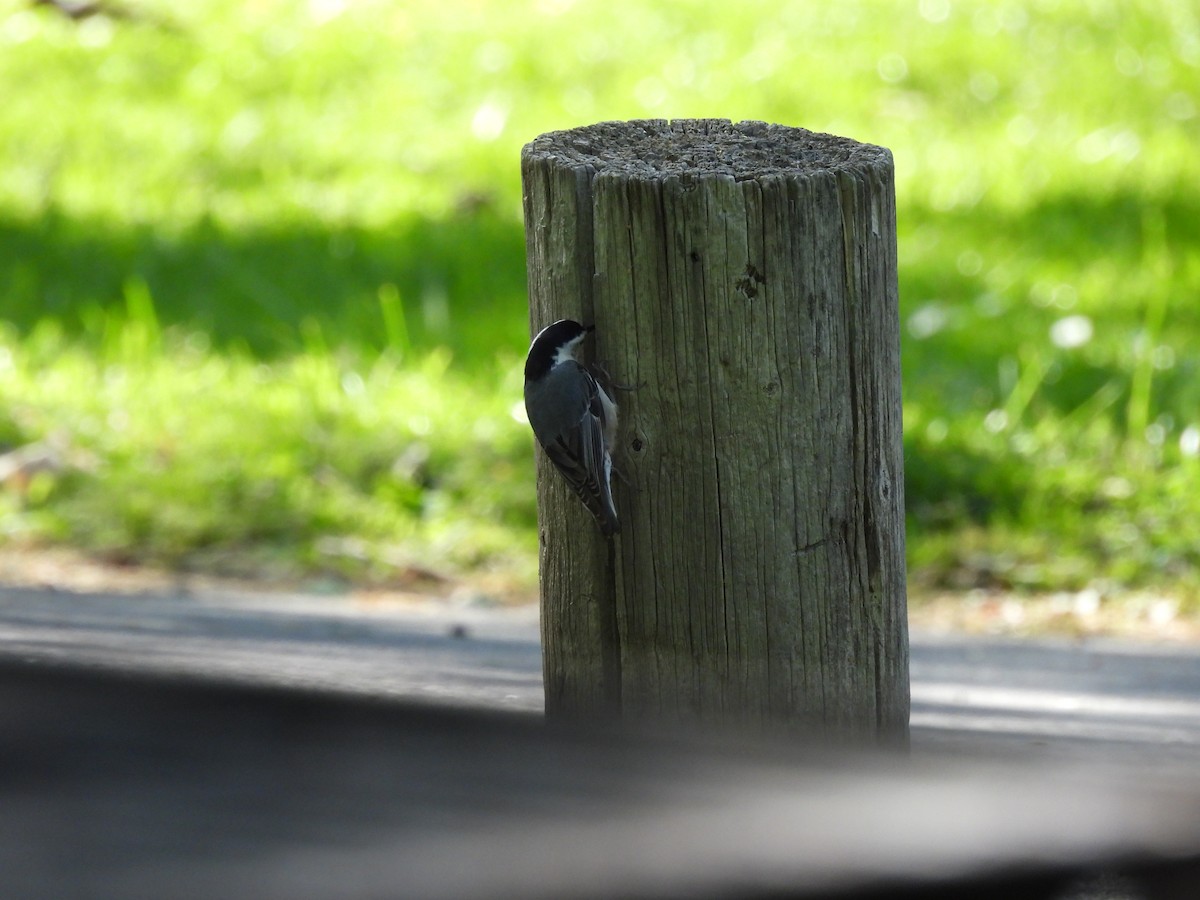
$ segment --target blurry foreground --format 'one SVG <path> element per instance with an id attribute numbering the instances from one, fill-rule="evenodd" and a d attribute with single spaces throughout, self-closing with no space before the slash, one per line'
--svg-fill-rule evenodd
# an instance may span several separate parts
<path id="1" fill-rule="evenodd" d="M 1113 642 L 985 641 L 914 635 L 912 752 L 829 746 L 795 735 L 783 742 L 747 734 L 639 732 L 620 727 L 545 725 L 535 613 L 464 606 L 349 604 L 302 596 L 202 592 L 131 599 L 83 593 L 62 604 L 38 591 L 7 591 L 0 607 L 0 712 L 22 724 L 0 736 L 8 779 L 0 787 L 0 863 L 7 897 L 455 897 L 902 897 L 1185 898 L 1200 886 L 1200 673 L 1193 653 Z"/>

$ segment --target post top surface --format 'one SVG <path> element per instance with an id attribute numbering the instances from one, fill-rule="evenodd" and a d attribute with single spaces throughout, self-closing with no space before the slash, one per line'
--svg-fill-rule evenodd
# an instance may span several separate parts
<path id="1" fill-rule="evenodd" d="M 669 175 L 726 176 L 742 181 L 773 175 L 797 175 L 818 171 L 892 167 L 892 154 L 885 148 L 801 128 L 750 121 L 735 123 L 721 119 L 685 119 L 681 120 L 642 120 L 607 122 L 543 134 L 525 146 L 523 156 L 528 159 L 549 159 L 572 168 L 589 168 L 596 172 L 613 171 L 631 177 L 661 178 Z"/>

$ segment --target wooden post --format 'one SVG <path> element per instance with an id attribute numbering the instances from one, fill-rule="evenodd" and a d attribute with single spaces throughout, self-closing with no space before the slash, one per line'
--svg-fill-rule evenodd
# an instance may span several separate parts
<path id="1" fill-rule="evenodd" d="M 610 545 L 539 451 L 542 628 L 547 716 L 588 718 L 620 712 L 625 718 L 793 729 L 840 737 L 906 741 L 909 706 L 894 165 L 889 150 L 838 137 L 755 122 L 651 120 L 597 125 L 542 135 L 524 148 L 522 162 L 532 330 L 567 316 L 596 326 L 594 355 L 619 383 L 640 387 L 617 395 L 621 414 L 616 462 L 630 484 L 614 483 L 622 530 Z"/>

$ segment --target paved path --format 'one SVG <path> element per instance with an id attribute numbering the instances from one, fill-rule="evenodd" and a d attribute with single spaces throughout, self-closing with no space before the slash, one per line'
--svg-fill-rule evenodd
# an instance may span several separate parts
<path id="1" fill-rule="evenodd" d="M 790 758 L 783 767 L 756 753 L 743 759 L 684 745 L 578 741 L 574 736 L 531 726 L 542 702 L 536 610 L 358 604 L 346 599 L 223 593 L 112 595 L 0 588 L 0 655 L 8 728 L 0 747 L 8 778 L 0 810 L 0 861 L 5 898 L 195 897 L 236 896 L 307 898 L 391 896 L 402 883 L 409 895 L 429 897 L 743 895 L 776 896 L 782 884 L 797 896 L 890 896 L 886 884 L 937 884 L 936 896 L 1033 896 L 1093 900 L 1195 896 L 1200 825 L 1200 650 L 1107 642 L 972 640 L 916 634 L 912 642 L 913 765 L 839 756 L 837 768 Z M 79 677 L 78 668 L 34 671 L 13 661 L 72 663 L 197 678 L 192 687 L 141 679 Z M 411 702 L 527 713 L 498 719 L 423 711 Z M 307 688 L 282 700 L 273 692 L 220 690 L 218 681 Z M 313 690 L 354 697 L 394 697 L 410 704 L 327 703 Z M 1140 888 L 1162 882 L 1176 891 L 1149 895 Z"/>
<path id="2" fill-rule="evenodd" d="M 535 609 L 501 610 L 432 604 L 413 606 L 355 603 L 344 599 L 265 594 L 211 593 L 127 596 L 0 588 L 0 659 L 57 660 L 365 695 L 379 695 L 448 705 L 539 712 L 542 704 L 540 656 Z M 912 640 L 913 746 L 951 752 L 1101 755 L 1124 762 L 1191 769 L 1200 766 L 1200 648 L 1102 641 L 971 639 L 915 634 Z"/>

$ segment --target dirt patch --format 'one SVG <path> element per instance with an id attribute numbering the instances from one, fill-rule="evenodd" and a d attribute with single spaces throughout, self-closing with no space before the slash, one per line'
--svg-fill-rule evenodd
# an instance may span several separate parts
<path id="1" fill-rule="evenodd" d="M 370 606 L 404 605 L 471 601 L 480 605 L 518 606 L 536 602 L 536 591 L 505 584 L 500 588 L 485 578 L 440 582 L 435 589 L 407 590 L 364 587 L 333 579 L 285 580 L 231 578 L 109 563 L 66 549 L 10 550 L 0 550 L 0 589 L 6 586 L 78 592 L 129 594 L 250 593 L 296 593 L 339 598 Z M 1017 636 L 1121 637 L 1140 640 L 1200 643 L 1200 615 L 1184 613 L 1182 604 L 1170 596 L 1150 593 L 1103 594 L 1090 590 L 1030 596 L 987 590 L 910 595 L 909 618 L 912 628 L 930 632 Z"/>

